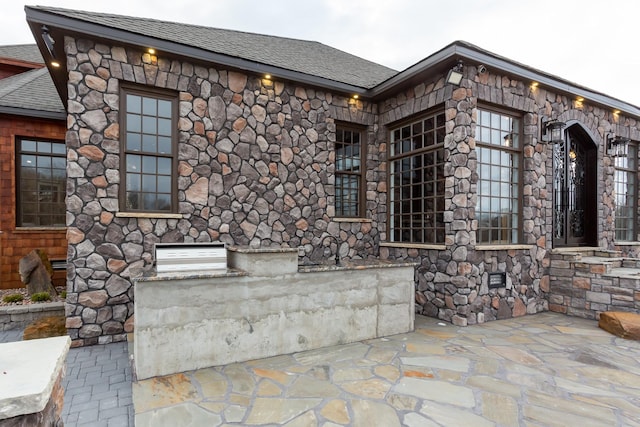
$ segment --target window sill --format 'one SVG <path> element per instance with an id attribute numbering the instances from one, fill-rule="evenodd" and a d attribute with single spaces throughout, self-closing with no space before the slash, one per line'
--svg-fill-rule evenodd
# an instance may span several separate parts
<path id="1" fill-rule="evenodd" d="M 640 242 L 638 241 L 614 241 L 614 245 L 617 246 L 640 246 Z"/>
<path id="2" fill-rule="evenodd" d="M 340 217 L 338 218 L 333 218 L 334 223 L 335 222 L 356 223 L 371 223 L 372 221 L 371 219 L 365 218 L 354 218 L 344 217 Z"/>
<path id="3" fill-rule="evenodd" d="M 43 232 L 62 232 L 66 233 L 68 227 L 64 226 L 59 226 L 61 227 L 16 227 L 14 231 L 12 232 L 17 233 L 22 233 Z"/>
<path id="4" fill-rule="evenodd" d="M 116 212 L 115 216 L 121 218 L 136 218 L 159 219 L 180 219 L 184 218 L 182 214 L 166 213 L 153 213 L 131 212 Z"/>
<path id="5" fill-rule="evenodd" d="M 527 250 L 536 245 L 522 244 L 501 244 L 499 245 L 476 245 L 475 250 L 480 251 L 486 251 L 507 250 Z"/>
<path id="6" fill-rule="evenodd" d="M 388 247 L 399 248 L 416 249 L 439 250 L 446 250 L 446 246 L 442 244 L 427 244 L 419 243 L 385 242 L 381 242 L 379 247 Z"/>

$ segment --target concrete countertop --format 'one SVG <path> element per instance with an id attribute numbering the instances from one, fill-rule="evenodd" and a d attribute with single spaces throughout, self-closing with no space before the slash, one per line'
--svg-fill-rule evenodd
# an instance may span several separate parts
<path id="1" fill-rule="evenodd" d="M 0 344 L 0 420 L 33 413 L 37 413 L 43 410 L 50 398 L 55 382 L 64 366 L 71 342 L 69 336 L 48 338 Z"/>
<path id="2" fill-rule="evenodd" d="M 383 268 L 414 267 L 419 263 L 412 262 L 388 260 L 370 259 L 366 259 L 362 260 L 344 260 L 338 265 L 328 263 L 326 264 L 299 265 L 299 272 L 303 273 L 314 272 L 344 270 L 357 270 Z"/>
<path id="3" fill-rule="evenodd" d="M 200 271 L 182 271 L 158 273 L 154 270 L 145 274 L 145 275 L 131 279 L 135 282 L 149 282 L 158 281 L 192 279 L 205 279 L 223 277 L 233 277 L 248 276 L 246 272 L 240 270 L 229 268 L 224 269 Z"/>
<path id="4" fill-rule="evenodd" d="M 259 247 L 255 248 L 247 246 L 231 246 L 227 247 L 228 252 L 229 251 L 241 253 L 298 253 L 299 249 L 297 248 L 292 248 L 276 246 L 270 247 Z"/>

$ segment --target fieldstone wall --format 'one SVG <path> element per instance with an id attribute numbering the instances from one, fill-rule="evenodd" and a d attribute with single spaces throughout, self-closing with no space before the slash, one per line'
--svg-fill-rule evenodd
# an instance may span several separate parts
<path id="1" fill-rule="evenodd" d="M 255 247 L 272 245 L 299 248 L 301 264 L 329 263 L 337 251 L 342 258 L 377 257 L 415 261 L 418 311 L 461 325 L 547 310 L 549 251 L 552 245 L 552 146 L 538 140 L 541 115 L 580 125 L 598 145 L 598 193 L 603 195 L 599 209 L 598 242 L 601 247 L 613 248 L 614 166 L 601 147 L 608 131 L 640 140 L 639 123 L 588 103 L 573 100 L 490 71 L 481 74 L 472 66 L 465 66 L 465 77 L 460 87 L 445 85 L 441 75 L 372 105 L 312 88 L 147 53 L 134 49 L 68 38 L 64 39 L 69 74 L 67 140 L 68 154 L 67 223 L 68 227 L 67 326 L 75 346 L 124 340 L 132 324 L 134 294 L 130 279 L 152 268 L 153 245 L 157 242 L 198 242 L 215 241 Z M 446 116 L 445 163 L 445 242 L 440 245 L 409 247 L 381 243 L 388 239 L 387 216 L 388 125 L 435 108 L 442 108 Z M 176 94 L 179 100 L 178 215 L 130 215 L 118 206 L 120 152 L 119 97 L 122 82 L 164 89 Z M 475 126 L 479 106 L 495 106 L 521 115 L 523 124 L 522 203 L 521 222 L 523 241 L 505 248 L 486 248 L 476 246 L 477 222 L 475 218 L 478 173 L 475 146 Z M 340 122 L 364 126 L 367 144 L 365 210 L 362 220 L 348 221 L 335 218 L 335 128 Z M 489 291 L 486 281 L 490 272 L 507 272 L 507 288 Z"/>
<path id="2" fill-rule="evenodd" d="M 377 165 L 379 151 L 374 138 L 377 116 L 376 106 L 323 92 L 225 70 L 155 56 L 139 51 L 67 38 L 65 44 L 69 72 L 68 129 L 68 260 L 67 327 L 75 346 L 125 340 L 133 310 L 133 289 L 131 279 L 152 267 L 153 245 L 157 242 L 192 242 L 221 241 L 233 245 L 301 247 L 301 263 L 329 263 L 337 250 L 341 257 L 362 258 L 377 255 L 379 218 L 385 215 L 386 197 Z M 136 217 L 123 212 L 118 204 L 120 173 L 119 89 L 122 81 L 174 91 L 179 98 L 178 216 L 148 215 Z M 334 151 L 336 120 L 364 125 L 369 146 L 366 167 L 367 188 L 365 220 L 353 222 L 335 221 Z"/>
<path id="3" fill-rule="evenodd" d="M 380 256 L 412 260 L 421 263 L 416 273 L 417 291 L 416 300 L 423 306 L 419 310 L 425 314 L 463 325 L 547 310 L 549 251 L 552 246 L 552 166 L 551 146 L 539 140 L 539 123 L 542 115 L 555 117 L 569 123 L 579 123 L 601 145 L 605 134 L 610 130 L 627 132 L 611 112 L 567 98 L 507 77 L 489 73 L 478 74 L 475 67 L 465 67 L 465 78 L 459 88 L 444 85 L 443 78 L 416 86 L 380 104 L 381 125 L 385 126 L 443 104 L 447 120 L 447 136 L 445 141 L 446 207 L 445 220 L 447 224 L 445 243 L 440 246 L 416 248 L 383 247 Z M 522 245 L 512 245 L 504 249 L 476 247 L 477 222 L 475 216 L 477 170 L 475 150 L 475 122 L 479 103 L 483 106 L 505 108 L 522 115 L 523 130 L 522 199 L 521 225 L 523 234 Z M 599 211 L 598 239 L 602 247 L 613 246 L 613 170 L 611 161 L 598 150 L 598 192 L 603 194 L 603 204 Z M 507 272 L 507 287 L 499 289 L 487 289 L 489 272 Z M 378 137 L 385 139 L 387 134 L 383 133 Z"/>

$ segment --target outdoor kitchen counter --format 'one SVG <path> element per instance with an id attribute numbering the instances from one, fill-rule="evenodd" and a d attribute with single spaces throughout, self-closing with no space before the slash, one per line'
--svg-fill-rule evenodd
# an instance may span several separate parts
<path id="1" fill-rule="evenodd" d="M 415 264 L 373 260 L 346 262 L 339 265 L 298 266 L 298 252 L 295 248 L 228 249 L 228 270 L 166 273 L 134 279 L 135 295 L 134 357 L 137 375 L 140 379 L 330 346 L 412 331 L 414 327 Z"/>

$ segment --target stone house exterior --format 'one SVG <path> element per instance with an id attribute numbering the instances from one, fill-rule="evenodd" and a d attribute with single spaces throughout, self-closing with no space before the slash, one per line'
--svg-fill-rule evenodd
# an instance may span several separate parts
<path id="1" fill-rule="evenodd" d="M 553 298 L 553 252 L 574 248 L 621 249 L 634 256 L 637 243 L 637 170 L 640 108 L 459 41 L 453 43 L 404 71 L 395 71 L 318 43 L 137 18 L 44 7 L 26 7 L 27 20 L 45 59 L 58 61 L 61 67 L 48 66 L 67 111 L 67 327 L 75 346 L 124 340 L 134 318 L 132 278 L 153 269 L 153 247 L 158 242 L 224 242 L 231 245 L 299 247 L 300 264 L 329 263 L 337 251 L 340 258 L 378 258 L 415 261 L 418 311 L 462 326 L 552 309 L 582 316 L 590 309 L 588 298 L 567 307 L 561 294 Z M 459 83 L 449 79 L 455 72 L 462 73 Z"/>
<path id="2" fill-rule="evenodd" d="M 23 287 L 18 270 L 19 260 L 32 250 L 38 248 L 44 250 L 50 259 L 65 264 L 67 250 L 64 200 L 66 183 L 65 172 L 65 153 L 66 113 L 38 48 L 33 44 L 0 46 L 0 172 L 0 269 L 0 289 L 9 289 Z M 64 270 L 54 272 L 54 284 L 65 285 Z"/>

